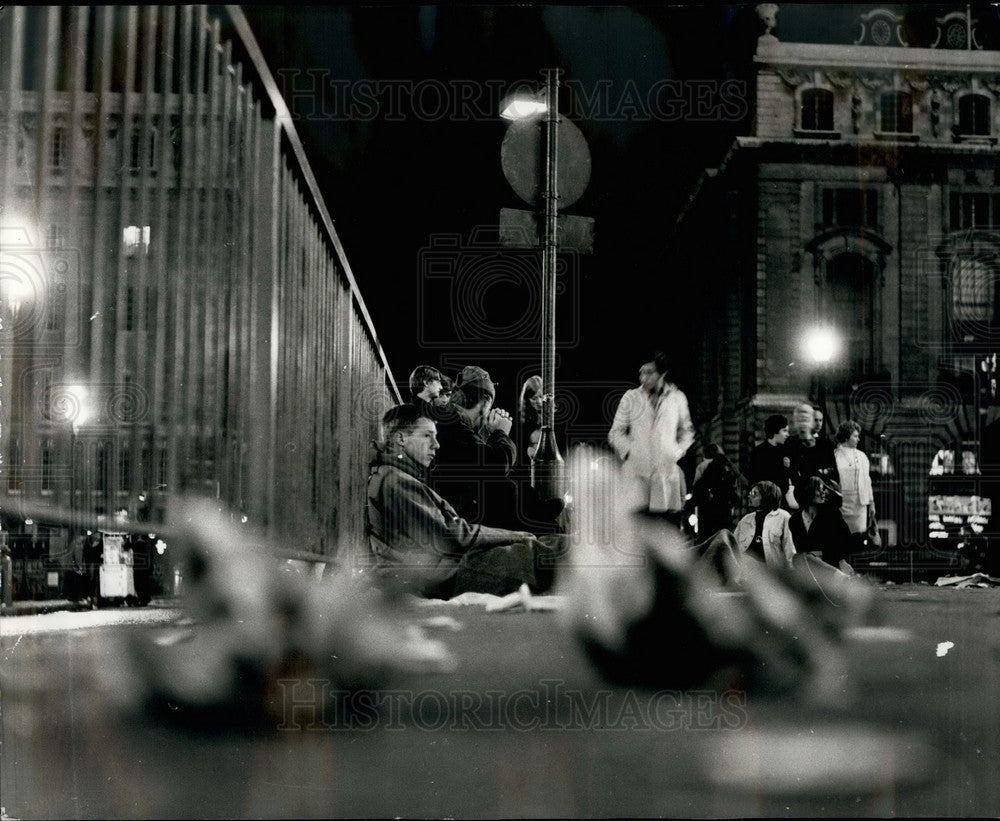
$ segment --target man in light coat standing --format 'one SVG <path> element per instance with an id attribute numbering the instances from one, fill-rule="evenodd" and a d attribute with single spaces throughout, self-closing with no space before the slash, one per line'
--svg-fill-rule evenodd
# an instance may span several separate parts
<path id="1" fill-rule="evenodd" d="M 623 475 L 640 483 L 643 500 L 651 513 L 660 513 L 680 525 L 686 490 L 686 482 L 678 462 L 694 441 L 694 432 L 686 396 L 668 378 L 668 368 L 664 355 L 657 353 L 653 361 L 642 364 L 639 374 L 640 386 L 625 393 L 620 402 L 609 435 L 609 442 L 623 462 Z"/>

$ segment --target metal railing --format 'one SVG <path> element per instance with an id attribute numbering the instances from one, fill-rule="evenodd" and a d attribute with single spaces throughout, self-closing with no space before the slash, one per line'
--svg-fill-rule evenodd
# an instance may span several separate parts
<path id="1" fill-rule="evenodd" d="M 1 493 L 6 514 L 37 500 L 74 511 L 82 523 L 124 507 L 135 517 L 157 519 L 170 495 L 209 494 L 247 521 L 289 538 L 300 555 L 333 558 L 341 545 L 362 542 L 365 469 L 381 413 L 400 398 L 367 309 L 292 122 L 246 20 L 235 5 L 225 10 L 250 65 L 240 65 L 205 6 L 6 7 L 0 14 L 0 194 L 2 198 L 0 375 L 3 379 Z"/>

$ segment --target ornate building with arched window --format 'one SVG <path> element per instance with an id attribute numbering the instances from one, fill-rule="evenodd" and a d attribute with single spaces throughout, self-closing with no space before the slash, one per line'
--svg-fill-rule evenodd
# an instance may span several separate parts
<path id="1" fill-rule="evenodd" d="M 824 408 L 828 436 L 848 417 L 863 425 L 863 447 L 870 453 L 885 547 L 872 561 L 901 564 L 919 554 L 928 566 L 950 567 L 958 545 L 1000 530 L 988 513 L 999 504 L 1000 453 L 995 453 L 997 402 L 995 353 L 1000 346 L 1000 54 L 981 45 L 997 43 L 996 22 L 964 9 L 929 20 L 920 45 L 907 42 L 914 26 L 891 9 L 876 9 L 859 17 L 856 37 L 840 44 L 781 41 L 774 4 L 758 7 L 768 29 L 757 42 L 755 117 L 750 135 L 738 138 L 718 168 L 708 169 L 675 234 L 678 261 L 691 269 L 714 271 L 724 285 L 703 301 L 704 317 L 727 316 L 725 326 L 702 335 L 699 359 L 709 365 L 694 400 L 710 412 L 704 435 L 745 463 L 769 413 L 786 413 L 805 398 Z M 802 340 L 816 325 L 835 332 L 840 348 L 827 362 L 813 361 Z M 815 7 L 817 25 L 823 25 L 823 7 Z"/>

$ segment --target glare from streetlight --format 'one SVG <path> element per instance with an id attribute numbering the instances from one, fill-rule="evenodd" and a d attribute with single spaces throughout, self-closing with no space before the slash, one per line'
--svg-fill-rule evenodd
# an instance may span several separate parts
<path id="1" fill-rule="evenodd" d="M 832 328 L 824 327 L 815 327 L 806 332 L 803 342 L 804 351 L 809 359 L 818 364 L 825 364 L 835 357 L 840 348 L 840 340 L 838 335 Z"/>
<path id="2" fill-rule="evenodd" d="M 89 421 L 91 414 L 91 409 L 87 400 L 87 388 L 82 385 L 68 385 L 61 391 L 64 395 L 57 410 L 72 424 L 73 428 L 77 430 Z"/>
<path id="3" fill-rule="evenodd" d="M 548 110 L 544 100 L 528 94 L 524 94 L 511 97 L 504 101 L 500 116 L 508 120 L 516 120 L 525 119 L 543 114 Z"/>
<path id="4" fill-rule="evenodd" d="M 31 283 L 20 277 L 10 277 L 4 279 L 0 291 L 0 301 L 9 305 L 13 313 L 17 314 L 21 307 L 32 300 L 36 291 Z"/>

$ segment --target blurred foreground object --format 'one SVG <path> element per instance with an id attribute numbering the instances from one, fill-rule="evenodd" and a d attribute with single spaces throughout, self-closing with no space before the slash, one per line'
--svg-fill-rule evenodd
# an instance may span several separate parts
<path id="1" fill-rule="evenodd" d="M 583 643 L 590 658 L 610 681 L 653 688 L 688 688 L 701 685 L 736 687 L 774 695 L 798 694 L 828 705 L 848 698 L 845 660 L 839 641 L 842 630 L 867 621 L 875 608 L 875 591 L 865 582 L 828 567 L 832 575 L 820 576 L 810 564 L 800 564 L 781 573 L 774 573 L 762 563 L 748 558 L 728 574 L 740 577 L 740 591 L 724 588 L 717 572 L 673 524 L 638 513 L 645 504 L 611 458 L 581 447 L 569 459 L 570 491 L 578 507 L 571 526 L 572 545 L 566 567 L 560 568 L 558 591 L 568 601 L 564 616 Z"/>
<path id="2" fill-rule="evenodd" d="M 133 690 L 150 707 L 179 722 L 210 726 L 220 724 L 283 724 L 291 687 L 295 688 L 294 705 L 300 709 L 311 698 L 320 702 L 384 685 L 396 671 L 452 669 L 453 660 L 442 643 L 429 640 L 410 625 L 377 592 L 344 569 L 319 579 L 281 564 L 277 550 L 244 525 L 237 525 L 215 503 L 186 499 L 170 510 L 170 523 L 185 566 L 184 606 L 191 624 L 136 638 L 131 647 Z"/>

